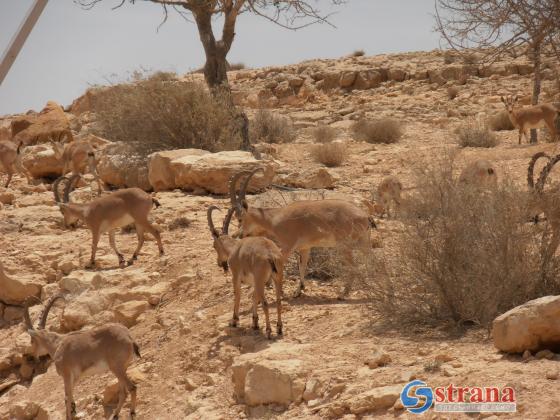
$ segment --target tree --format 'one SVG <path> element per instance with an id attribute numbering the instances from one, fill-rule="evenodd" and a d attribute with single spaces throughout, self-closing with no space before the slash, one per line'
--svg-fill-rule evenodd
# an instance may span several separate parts
<path id="1" fill-rule="evenodd" d="M 494 59 L 505 53 L 516 54 L 520 48 L 525 48 L 534 68 L 533 93 L 532 101 L 534 105 L 538 104 L 541 88 L 542 59 L 544 55 L 555 53 L 558 57 L 558 43 L 560 36 L 560 0 L 436 0 L 436 29 L 452 49 L 463 49 L 477 47 L 484 49 L 487 53 L 487 59 Z M 532 130 L 531 141 L 536 142 L 536 130 Z"/>
<path id="2" fill-rule="evenodd" d="M 206 82 L 213 93 L 218 91 L 229 93 L 230 91 L 227 75 L 227 57 L 235 37 L 235 27 L 239 16 L 244 13 L 252 13 L 282 27 L 293 30 L 300 29 L 315 23 L 328 23 L 328 15 L 322 14 L 319 9 L 313 7 L 310 0 L 128 0 L 132 5 L 138 1 L 147 1 L 161 6 L 164 13 L 163 23 L 167 20 L 169 8 L 177 12 L 187 20 L 192 16 L 197 26 L 201 42 L 203 46 L 206 58 L 204 69 L 204 74 Z M 251 150 L 247 116 L 241 110 L 237 117 L 240 121 L 240 131 L 243 138 L 243 150 Z M 216 17 L 221 17 L 223 21 L 221 39 L 217 39 L 212 28 L 212 20 Z M 103 0 L 73 0 L 86 9 L 90 9 Z M 112 10 L 123 7 L 127 0 L 118 0 L 118 4 Z M 346 0 L 328 0 L 332 4 L 342 4 Z"/>

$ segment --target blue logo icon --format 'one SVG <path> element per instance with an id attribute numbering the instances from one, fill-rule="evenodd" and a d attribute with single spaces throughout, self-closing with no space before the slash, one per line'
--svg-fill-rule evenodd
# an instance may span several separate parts
<path id="1" fill-rule="evenodd" d="M 426 383 L 420 380 L 414 380 L 405 385 L 400 395 L 400 398 L 403 405 L 408 411 L 414 414 L 421 414 L 428 410 L 432 406 L 433 398 L 433 391 Z M 414 391 L 410 389 L 415 388 Z"/>

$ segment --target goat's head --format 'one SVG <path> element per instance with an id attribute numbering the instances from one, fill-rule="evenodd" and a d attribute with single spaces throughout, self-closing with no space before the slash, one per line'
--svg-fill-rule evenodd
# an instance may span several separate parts
<path id="1" fill-rule="evenodd" d="M 229 225 L 235 209 L 230 208 L 224 220 L 221 234 L 215 227 L 212 218 L 212 212 L 215 210 L 220 210 L 215 206 L 210 206 L 207 211 L 207 217 L 209 229 L 213 239 L 213 246 L 217 254 L 217 264 L 226 272 L 229 270 L 228 261 L 230 254 L 230 248 L 233 241 L 236 241 L 228 235 Z"/>
<path id="2" fill-rule="evenodd" d="M 26 303 L 24 307 L 24 319 L 26 328 L 31 338 L 32 348 L 32 354 L 39 355 L 53 352 L 52 351 L 52 344 L 59 338 L 58 334 L 50 332 L 45 329 L 47 318 L 50 310 L 56 301 L 60 299 L 64 300 L 63 295 L 55 295 L 49 299 L 44 308 L 39 321 L 37 328 L 34 327 L 31 321 L 28 308 L 29 306 L 29 302 Z"/>
<path id="3" fill-rule="evenodd" d="M 250 211 L 249 206 L 245 198 L 248 186 L 253 176 L 258 172 L 264 172 L 264 168 L 258 168 L 252 171 L 243 171 L 236 174 L 231 178 L 229 186 L 231 205 L 239 224 L 241 236 L 254 236 L 262 234 L 262 229 L 255 221 L 255 216 L 252 211 Z M 238 180 L 243 176 L 247 176 L 240 188 L 239 195 L 236 194 Z"/>
<path id="4" fill-rule="evenodd" d="M 519 99 L 517 95 L 513 96 L 511 96 L 501 97 L 501 100 L 504 104 L 506 109 L 509 114 L 513 113 L 514 110 L 517 104 Z"/>

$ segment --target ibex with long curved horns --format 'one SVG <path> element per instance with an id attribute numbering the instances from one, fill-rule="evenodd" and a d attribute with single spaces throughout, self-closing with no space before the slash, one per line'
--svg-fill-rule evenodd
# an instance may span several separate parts
<path id="1" fill-rule="evenodd" d="M 233 276 L 232 280 L 234 291 L 234 307 L 232 320 L 230 326 L 236 327 L 239 320 L 239 309 L 241 293 L 241 283 L 245 280 L 253 280 L 253 329 L 259 330 L 257 305 L 261 303 L 265 314 L 267 338 L 271 338 L 268 304 L 265 294 L 265 285 L 273 274 L 276 293 L 277 317 L 277 334 L 282 336 L 281 304 L 284 260 L 281 251 L 275 243 L 265 237 L 249 237 L 241 239 L 235 239 L 229 236 L 228 231 L 234 209 L 230 209 L 224 221 L 221 234 L 215 227 L 212 218 L 212 211 L 219 209 L 215 206 L 209 206 L 207 214 L 208 225 L 213 239 L 213 245 L 217 255 L 217 264 L 227 272 L 230 268 Z"/>
<path id="2" fill-rule="evenodd" d="M 352 249 L 357 247 L 363 249 L 370 247 L 370 228 L 376 226 L 369 218 L 366 212 L 352 203 L 346 201 L 333 199 L 313 201 L 309 200 L 293 202 L 284 207 L 278 208 L 250 208 L 245 200 L 246 190 L 251 179 L 262 167 L 251 172 L 245 171 L 234 175 L 230 181 L 230 193 L 231 205 L 240 224 L 240 233 L 242 237 L 253 236 L 268 236 L 280 245 L 285 261 L 294 251 L 298 251 L 300 258 L 299 264 L 300 280 L 295 296 L 299 296 L 304 288 L 304 278 L 311 249 L 315 247 L 331 247 L 342 246 L 348 258 Z M 242 176 L 247 176 L 240 189 L 239 196 L 236 195 L 237 183 Z"/>
<path id="3" fill-rule="evenodd" d="M 100 237 L 103 233 L 108 232 L 111 247 L 118 256 L 120 268 L 125 266 L 124 256 L 117 250 L 115 239 L 115 230 L 133 223 L 135 224 L 138 240 L 138 245 L 132 257 L 128 262 L 129 266 L 136 260 L 144 242 L 144 231 L 152 234 L 156 239 L 160 256 L 164 253 L 161 236 L 158 230 L 149 222 L 148 217 L 153 206 L 159 207 L 160 203 L 149 194 L 139 188 L 130 188 L 119 190 L 97 198 L 88 203 L 71 203 L 69 200 L 71 192 L 79 175 L 75 175 L 69 180 L 61 202 L 58 189 L 60 181 L 53 186 L 54 196 L 67 226 L 81 220 L 92 231 L 92 250 L 91 257 L 88 267 L 94 267 L 97 247 Z"/>
<path id="4" fill-rule="evenodd" d="M 74 332 L 67 334 L 59 334 L 45 329 L 47 318 L 50 310 L 57 299 L 62 299 L 62 295 L 56 295 L 51 298 L 45 306 L 37 328 L 32 325 L 27 304 L 24 308 L 24 318 L 27 331 L 30 335 L 35 352 L 47 352 L 53 360 L 57 373 L 64 379 L 66 415 L 66 420 L 71 420 L 76 413 L 76 407 L 73 396 L 73 388 L 80 378 L 91 374 L 100 373 L 110 370 L 117 377 L 120 390 L 118 403 L 111 419 L 117 419 L 126 399 L 127 393 L 131 393 L 131 416 L 135 416 L 136 396 L 136 386 L 127 375 L 126 370 L 133 360 L 135 355 L 140 358 L 139 348 L 132 338 L 128 329 L 120 324 L 108 324 L 88 330 Z"/>

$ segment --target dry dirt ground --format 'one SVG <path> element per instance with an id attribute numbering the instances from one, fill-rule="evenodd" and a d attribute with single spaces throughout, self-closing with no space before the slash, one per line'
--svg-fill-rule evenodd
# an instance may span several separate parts
<path id="1" fill-rule="evenodd" d="M 122 270 L 123 274 L 141 267 L 157 281 L 172 281 L 172 291 L 161 296 L 161 303 L 143 314 L 131 331 L 143 355 L 133 363 L 146 377 L 138 385 L 137 419 L 223 418 L 227 419 L 250 418 L 373 418 L 414 417 L 399 409 L 382 410 L 355 416 L 337 408 L 336 399 L 350 398 L 378 386 L 403 384 L 416 377 L 434 385 L 514 386 L 518 399 L 518 412 L 502 418 L 560 418 L 559 381 L 547 379 L 548 374 L 559 371 L 559 356 L 552 360 L 533 360 L 525 364 L 520 356 L 505 356 L 496 351 L 486 331 L 472 330 L 457 335 L 446 326 L 440 330 L 411 325 L 391 329 L 383 328 L 382 319 L 393 314 L 372 314 L 358 291 L 344 301 L 337 300 L 337 282 L 308 281 L 304 297 L 291 298 L 296 283 L 293 275 L 285 280 L 284 337 L 269 342 L 261 334 L 252 332 L 248 290 L 243 290 L 241 328 L 228 328 L 234 297 L 229 277 L 217 266 L 206 221 L 206 208 L 212 203 L 224 208 L 229 204 L 224 197 L 194 196 L 177 191 L 157 194 L 162 207 L 152 212 L 152 218 L 161 227 L 166 255 L 158 258 L 155 241 L 147 241 L 136 265 Z M 468 108 L 473 116 L 479 113 L 491 114 L 500 109 L 499 94 L 530 93 L 530 77 L 515 76 L 472 80 L 463 87 L 457 99 L 449 101 L 445 88 L 436 89 L 427 82 L 411 81 L 412 94 L 387 86 L 380 92 L 373 91 L 327 95 L 314 104 L 279 109 L 303 128 L 313 113 L 339 109 L 346 105 L 363 108 L 368 116 L 392 116 L 405 125 L 405 136 L 395 145 L 374 145 L 354 141 L 346 123 L 336 123 L 351 156 L 341 168 L 328 169 L 339 178 L 335 191 L 366 198 L 373 186 L 388 174 L 397 175 L 410 192 L 414 187 L 414 168 L 457 148 L 453 129 L 467 117 L 448 117 L 448 109 Z M 49 191 L 24 193 L 25 180 L 18 176 L 11 189 L 16 193 L 15 205 L 1 209 L 0 230 L 0 258 L 14 275 L 42 277 L 52 262 L 70 256 L 83 268 L 90 251 L 90 232 L 82 228 L 72 231 L 62 228 L 61 217 Z M 334 397 L 315 408 L 303 402 L 286 407 L 272 406 L 249 408 L 234 399 L 231 365 L 241 353 L 258 352 L 281 344 L 305 350 L 299 357 L 312 363 L 311 375 L 319 377 Z M 555 144 L 518 145 L 515 131 L 498 132 L 500 143 L 496 148 L 458 150 L 457 169 L 476 157 L 494 161 L 500 177 L 524 184 L 526 165 L 531 155 L 540 150 L 554 151 Z M 53 419 L 64 419 L 63 383 L 51 365 L 47 373 L 14 388 L 0 398 L 0 406 L 30 399 L 39 403 Z M 113 379 L 107 373 L 81 382 L 75 390 L 79 416 L 86 419 L 106 418 L 107 414 L 101 402 L 104 386 Z M 296 143 L 279 146 L 279 160 L 297 169 L 321 166 L 310 158 L 311 129 L 301 128 Z M 99 271 L 119 269 L 106 237 L 100 242 Z M 19 324 L 0 329 L 0 347 L 10 347 L 24 330 Z M 390 355 L 392 361 L 386 366 L 371 370 L 365 363 L 378 346 Z M 136 246 L 136 233 L 122 233 L 116 238 L 120 248 L 129 257 Z M 401 225 L 383 219 L 379 221 L 379 237 L 388 241 Z M 170 231 L 167 227 L 177 217 L 187 217 L 191 225 Z M 438 370 L 426 371 L 437 357 L 449 360 Z M 61 308 L 54 308 L 48 325 L 59 325 Z M 428 412 L 427 418 L 447 418 Z M 121 416 L 128 419 L 128 403 Z M 274 321 L 277 314 L 272 304 L 271 316 Z"/>

